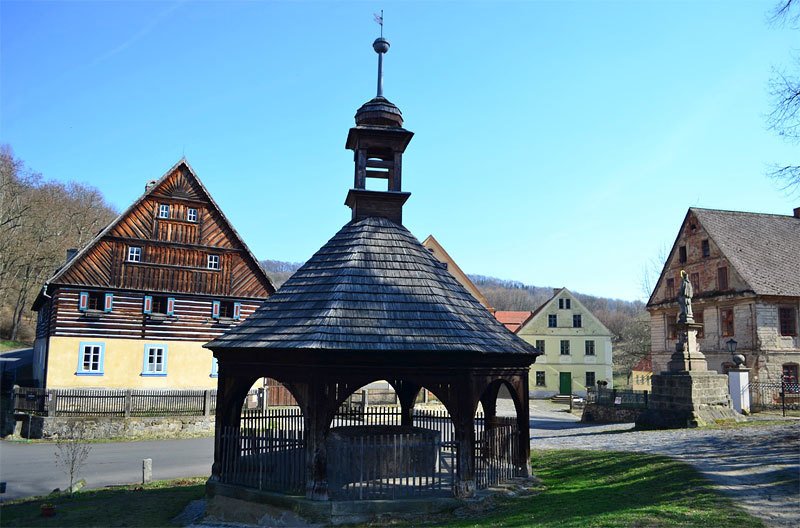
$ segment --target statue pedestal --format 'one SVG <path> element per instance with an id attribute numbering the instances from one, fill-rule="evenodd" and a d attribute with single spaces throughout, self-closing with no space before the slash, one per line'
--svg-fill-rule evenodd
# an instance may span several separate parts
<path id="1" fill-rule="evenodd" d="M 728 389 L 728 377 L 708 370 L 705 356 L 698 350 L 696 333 L 703 326 L 690 321 L 678 323 L 679 340 L 676 346 L 676 350 L 668 364 L 668 371 L 651 377 L 652 390 L 648 404 L 648 410 L 640 415 L 636 422 L 638 428 L 653 429 L 696 427 L 720 421 L 742 421 L 743 417 L 732 409 Z"/>

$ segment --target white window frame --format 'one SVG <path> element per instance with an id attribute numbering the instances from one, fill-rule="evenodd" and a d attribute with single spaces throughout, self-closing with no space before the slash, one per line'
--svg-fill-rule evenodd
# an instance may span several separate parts
<path id="1" fill-rule="evenodd" d="M 127 259 L 125 259 L 129 262 L 141 262 L 142 260 L 143 252 L 142 247 L 138 246 L 128 246 Z"/>
<path id="2" fill-rule="evenodd" d="M 571 354 L 571 350 L 570 341 L 568 340 L 561 340 L 560 343 L 560 355 L 565 356 L 563 355 L 567 355 L 567 356 Z"/>
<path id="3" fill-rule="evenodd" d="M 76 371 L 76 375 L 102 376 L 104 373 L 104 359 L 105 343 L 101 342 L 80 342 L 79 347 L 78 367 Z M 97 354 L 96 363 L 94 358 L 89 358 L 89 369 L 85 368 L 85 361 L 87 353 L 91 355 Z"/>
<path id="4" fill-rule="evenodd" d="M 170 205 L 168 204 L 159 204 L 158 214 L 158 218 L 163 219 L 169 219 L 170 217 Z"/>
<path id="5" fill-rule="evenodd" d="M 207 269 L 214 270 L 221 270 L 220 261 L 220 255 L 216 254 L 209 254 L 207 257 Z"/>
<path id="6" fill-rule="evenodd" d="M 590 356 L 595 356 L 596 354 L 596 347 L 595 340 L 586 340 L 585 343 L 585 355 Z"/>
<path id="7" fill-rule="evenodd" d="M 188 208 L 187 211 L 187 221 L 192 222 L 197 222 L 198 220 L 198 210 L 195 208 Z"/>
<path id="8" fill-rule="evenodd" d="M 162 377 L 167 375 L 168 348 L 166 344 L 145 344 L 144 348 L 143 364 L 141 376 Z M 160 357 L 161 361 L 151 361 L 151 355 L 154 359 L 158 359 L 158 351 L 160 351 Z"/>

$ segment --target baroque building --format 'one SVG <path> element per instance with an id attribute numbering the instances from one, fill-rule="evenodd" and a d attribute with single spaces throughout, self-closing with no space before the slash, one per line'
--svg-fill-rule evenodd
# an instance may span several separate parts
<path id="1" fill-rule="evenodd" d="M 704 325 L 698 336 L 700 350 L 706 357 L 710 368 L 724 374 L 732 364 L 728 343 L 735 340 L 737 352 L 746 356 L 746 366 L 753 369 L 752 377 L 760 381 L 797 381 L 800 358 L 800 341 L 798 337 L 798 312 L 800 308 L 800 208 L 796 208 L 792 216 L 694 208 L 690 208 L 684 219 L 659 279 L 647 305 L 651 318 L 652 367 L 654 373 L 664 371 L 676 344 L 677 297 L 681 269 L 687 272 L 694 289 L 693 308 L 695 321 Z"/>

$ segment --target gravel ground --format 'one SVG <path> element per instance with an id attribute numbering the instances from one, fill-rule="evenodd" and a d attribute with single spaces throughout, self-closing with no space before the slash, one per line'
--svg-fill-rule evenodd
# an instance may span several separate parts
<path id="1" fill-rule="evenodd" d="M 534 401 L 531 407 L 532 429 L 531 451 L 542 449 L 579 449 L 629 451 L 664 455 L 691 464 L 753 515 L 762 519 L 771 527 L 800 527 L 800 420 L 778 425 L 760 425 L 727 429 L 688 429 L 661 431 L 632 431 L 633 424 L 619 424 L 601 425 L 579 423 L 577 418 L 563 411 L 564 406 L 554 406 L 548 402 Z"/>

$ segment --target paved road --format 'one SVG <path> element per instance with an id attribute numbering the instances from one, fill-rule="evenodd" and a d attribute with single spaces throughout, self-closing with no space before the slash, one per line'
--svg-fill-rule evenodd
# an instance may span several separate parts
<path id="1" fill-rule="evenodd" d="M 142 459 L 153 458 L 153 479 L 162 479 L 209 475 L 213 457 L 213 438 L 200 438 L 196 439 L 93 444 L 84 470 L 81 474 L 91 489 L 111 485 L 141 482 L 142 472 Z M 55 464 L 55 445 L 45 443 L 29 443 L 2 441 L 0 445 L 0 480 L 7 482 L 7 492 L 0 496 L 0 501 L 29 496 L 47 494 L 57 487 L 64 489 L 68 486 L 68 478 Z"/>
<path id="2" fill-rule="evenodd" d="M 781 527 L 800 526 L 800 421 L 791 425 L 720 430 L 691 430 L 631 432 L 632 424 L 595 425 L 578 423 L 578 418 L 547 402 L 536 401 L 531 404 L 532 450 L 566 448 L 635 451 L 667 455 L 692 464 L 753 514 L 765 520 L 770 526 Z M 212 458 L 213 439 L 200 439 L 94 444 L 83 475 L 91 488 L 138 482 L 141 478 L 141 459 L 153 458 L 153 478 L 158 479 L 209 475 Z M 7 492 L 0 500 L 48 493 L 55 487 L 65 487 L 68 479 L 55 466 L 53 444 L 0 442 L 0 480 L 8 482 Z M 502 404 L 498 406 L 498 414 L 509 414 L 514 410 Z"/>
<path id="3" fill-rule="evenodd" d="M 764 520 L 769 527 L 800 527 L 800 421 L 785 425 L 724 429 L 690 429 L 663 431 L 631 431 L 632 424 L 599 425 L 578 423 L 577 418 L 539 403 L 533 413 L 532 449 L 586 449 L 632 451 L 666 455 L 691 464 L 752 514 Z"/>

